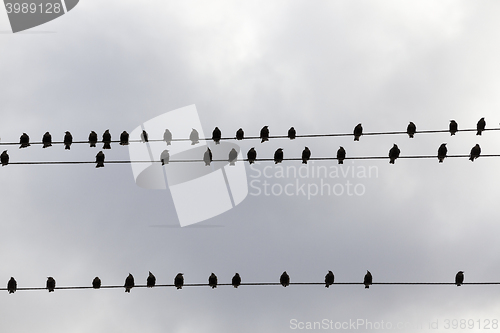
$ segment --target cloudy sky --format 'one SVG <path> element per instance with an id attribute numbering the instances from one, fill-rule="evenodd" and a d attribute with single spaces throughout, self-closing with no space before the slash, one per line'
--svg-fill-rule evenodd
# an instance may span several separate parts
<path id="1" fill-rule="evenodd" d="M 299 134 L 348 133 L 360 122 L 367 132 L 404 131 L 410 120 L 421 130 L 447 129 L 450 119 L 455 119 L 461 129 L 475 128 L 478 119 L 485 116 L 488 128 L 499 127 L 500 79 L 499 3 L 492 1 L 380 1 L 286 0 L 264 1 L 178 1 L 82 0 L 72 11 L 55 20 L 22 33 L 12 34 L 6 11 L 0 11 L 0 99 L 1 103 L 0 142 L 17 142 L 24 131 L 37 142 L 47 130 L 60 142 L 68 129 L 76 140 L 86 140 L 91 129 L 100 135 L 109 128 L 114 140 L 160 114 L 195 104 L 206 135 L 217 125 L 225 136 L 232 136 L 240 126 L 248 136 L 258 136 L 261 126 L 268 125 L 272 135 L 283 135 L 293 125 Z M 464 158 L 450 158 L 440 165 L 436 159 L 401 159 L 391 166 L 387 160 L 348 160 L 340 170 L 334 161 L 316 161 L 313 166 L 339 171 L 339 177 L 275 177 L 279 168 L 270 162 L 259 162 L 253 169 L 246 164 L 249 195 L 233 209 L 191 227 L 180 228 L 170 190 L 148 190 L 137 186 L 129 164 L 109 164 L 97 170 L 92 164 L 66 165 L 11 165 L 1 168 L 2 206 L 0 256 L 0 284 L 15 276 L 19 287 L 44 287 L 47 276 L 54 276 L 58 286 L 88 286 L 96 275 L 107 285 L 122 285 L 129 272 L 143 285 L 150 270 L 156 275 L 158 284 L 171 284 L 176 273 L 184 272 L 186 283 L 205 283 L 213 271 L 224 284 L 238 271 L 244 282 L 277 282 L 285 269 L 293 282 L 322 282 L 329 269 L 335 273 L 335 282 L 361 282 L 368 268 L 375 282 L 453 282 L 456 271 L 465 270 L 465 282 L 500 282 L 498 209 L 500 159 L 481 156 L 474 164 Z M 87 290 L 25 291 L 0 295 L 1 332 L 287 332 L 300 330 L 292 323 L 328 320 L 333 322 L 366 321 L 446 326 L 446 320 L 473 320 L 475 330 L 499 318 L 500 304 L 497 286 L 465 285 L 414 286 L 374 285 L 367 291 L 361 285 L 307 286 L 293 285 L 286 288 L 279 286 L 208 287 L 135 289 L 129 294 L 120 289 Z M 243 152 L 255 146 L 259 157 L 271 157 L 276 148 L 283 147 L 286 157 L 299 157 L 304 146 L 310 147 L 313 157 L 333 157 L 341 145 L 349 156 L 385 156 L 395 142 L 403 155 L 433 155 L 444 141 L 450 154 L 466 154 L 478 142 L 484 154 L 500 154 L 497 131 L 487 131 L 480 138 L 473 132 L 418 134 L 411 140 L 407 135 L 365 136 L 358 143 L 347 137 L 237 142 Z M 22 150 L 8 145 L 11 161 L 92 161 L 99 150 L 80 143 L 66 152 L 60 144 L 44 150 L 38 144 Z M 359 194 L 265 195 L 262 182 L 267 181 L 277 191 L 289 184 L 358 185 Z M 106 160 L 128 160 L 128 148 L 114 144 L 106 154 Z M 282 167 L 300 168 L 299 161 L 284 161 Z M 360 177 L 359 170 L 375 170 L 370 176 Z M 198 189 L 212 198 L 210 188 Z M 260 174 L 267 167 L 270 178 Z"/>

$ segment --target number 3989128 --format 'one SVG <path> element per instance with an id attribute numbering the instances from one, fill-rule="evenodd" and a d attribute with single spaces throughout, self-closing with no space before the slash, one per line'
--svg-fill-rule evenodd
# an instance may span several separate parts
<path id="1" fill-rule="evenodd" d="M 28 3 L 6 3 L 5 5 L 8 14 L 13 13 L 44 13 L 51 14 L 53 13 L 58 14 L 63 10 L 60 3 L 46 3 L 42 4 Z"/>

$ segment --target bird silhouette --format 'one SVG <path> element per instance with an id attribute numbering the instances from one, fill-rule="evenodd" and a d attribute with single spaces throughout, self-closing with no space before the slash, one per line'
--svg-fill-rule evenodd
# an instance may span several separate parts
<path id="1" fill-rule="evenodd" d="M 478 143 L 471 149 L 470 156 L 469 160 L 473 162 L 473 161 L 479 157 L 481 153 L 481 149 Z"/>
<path id="2" fill-rule="evenodd" d="M 43 136 L 42 141 L 43 145 L 42 149 L 43 148 L 51 147 L 52 145 L 52 138 L 50 133 L 48 132 L 46 132 Z"/>
<path id="3" fill-rule="evenodd" d="M 476 135 L 482 135 L 482 131 L 486 130 L 485 129 L 486 123 L 484 117 L 480 119 L 477 124 L 477 131 Z"/>
<path id="4" fill-rule="evenodd" d="M 70 132 L 66 130 L 63 142 L 65 146 L 65 150 L 70 150 L 70 147 L 73 141 L 73 138 Z"/>
<path id="5" fill-rule="evenodd" d="M 269 141 L 269 131 L 268 126 L 264 126 L 261 130 L 260 133 L 261 143 L 266 142 L 264 141 Z"/>
<path id="6" fill-rule="evenodd" d="M 101 285 L 101 281 L 99 277 L 95 277 L 92 282 L 92 287 L 95 289 L 100 289 Z"/>
<path id="7" fill-rule="evenodd" d="M 450 120 L 449 129 L 451 135 L 455 135 L 455 134 L 458 130 L 458 123 L 454 120 Z"/>
<path id="8" fill-rule="evenodd" d="M 17 283 L 13 276 L 12 276 L 8 282 L 7 287 L 7 291 L 8 289 L 9 294 L 15 293 L 17 289 Z"/>
<path id="9" fill-rule="evenodd" d="M 172 139 L 172 133 L 167 129 L 166 128 L 163 136 L 164 141 L 166 141 L 167 145 L 171 145 Z"/>
<path id="10" fill-rule="evenodd" d="M 363 135 L 363 128 L 361 123 L 359 123 L 354 129 L 353 133 L 354 135 L 354 141 L 359 141 L 360 136 Z"/>
<path id="11" fill-rule="evenodd" d="M 244 132 L 242 128 L 241 128 L 237 130 L 236 135 L 236 139 L 239 140 L 243 140 L 244 138 Z"/>
<path id="12" fill-rule="evenodd" d="M 134 279 L 133 275 L 129 273 L 125 281 L 124 287 L 126 292 L 130 293 L 130 290 L 135 286 Z"/>
<path id="13" fill-rule="evenodd" d="M 296 138 L 296 129 L 295 131 L 294 127 L 291 127 L 288 131 L 288 138 L 292 140 Z"/>
<path id="14" fill-rule="evenodd" d="M 257 154 L 253 146 L 247 153 L 247 157 L 249 164 L 253 164 L 255 162 Z"/>
<path id="15" fill-rule="evenodd" d="M 191 145 L 194 145 L 199 143 L 199 133 L 193 128 L 191 133 L 190 134 Z"/>
<path id="16" fill-rule="evenodd" d="M 439 163 L 442 163 L 447 156 L 447 150 L 446 143 L 442 143 L 438 149 L 438 157 Z"/>
<path id="17" fill-rule="evenodd" d="M 174 279 L 174 284 L 177 289 L 182 289 L 182 288 L 184 284 L 184 280 L 183 273 L 178 273 Z"/>
<path id="18" fill-rule="evenodd" d="M 156 278 L 149 270 L 149 274 L 147 280 L 147 287 L 150 288 L 154 287 L 156 283 Z"/>
<path id="19" fill-rule="evenodd" d="M 212 135 L 212 139 L 215 143 L 216 144 L 220 144 L 221 136 L 221 132 L 219 128 L 217 127 L 214 128 Z"/>
<path id="20" fill-rule="evenodd" d="M 160 158 L 162 165 L 170 163 L 169 162 L 169 150 L 164 150 L 161 154 Z"/>
<path id="21" fill-rule="evenodd" d="M 412 122 L 411 121 L 407 127 L 407 133 L 409 136 L 409 138 L 413 138 L 415 133 L 416 133 L 416 125 Z"/>
<path id="22" fill-rule="evenodd" d="M 463 284 L 464 278 L 464 272 L 462 271 L 460 271 L 456 274 L 455 279 L 455 283 L 457 286 L 461 286 Z"/>
<path id="23" fill-rule="evenodd" d="M 289 286 L 290 282 L 290 278 L 286 271 L 284 271 L 281 276 L 280 279 L 280 284 L 284 287 L 285 287 Z"/>
<path id="24" fill-rule="evenodd" d="M 307 162 L 310 158 L 311 156 L 311 152 L 309 148 L 307 147 L 305 147 L 302 153 L 302 164 L 307 164 Z"/>
<path id="25" fill-rule="evenodd" d="M 29 136 L 25 133 L 23 133 L 20 138 L 20 147 L 18 148 L 25 148 L 29 146 L 30 146 L 29 140 Z"/>
<path id="26" fill-rule="evenodd" d="M 210 273 L 212 274 L 209 276 L 208 282 L 209 286 L 213 289 L 217 287 L 217 277 L 214 273 Z"/>
<path id="27" fill-rule="evenodd" d="M 337 156 L 338 164 L 343 164 L 343 162 L 346 156 L 346 152 L 344 148 L 341 145 L 337 152 Z"/>
<path id="28" fill-rule="evenodd" d="M 394 144 L 392 148 L 391 148 L 389 152 L 390 164 L 394 164 L 396 159 L 399 158 L 400 154 L 400 150 L 396 144 Z"/>
<path id="29" fill-rule="evenodd" d="M 47 288 L 49 292 L 54 292 L 55 286 L 56 286 L 56 282 L 53 277 L 48 277 L 46 283 L 46 290 Z"/>
<path id="30" fill-rule="evenodd" d="M 3 154 L 0 154 L 0 161 L 2 165 L 3 166 L 8 165 L 9 161 L 9 156 L 7 152 L 7 150 L 6 150 L 1 153 Z"/>
<path id="31" fill-rule="evenodd" d="M 334 283 L 334 275 L 332 271 L 328 271 L 328 272 L 325 277 L 325 287 L 327 288 Z"/>
<path id="32" fill-rule="evenodd" d="M 235 274 L 232 279 L 232 285 L 234 288 L 238 288 L 239 285 L 240 287 L 241 282 L 241 278 L 239 274 L 240 273 L 235 273 Z"/>
<path id="33" fill-rule="evenodd" d="M 372 283 L 372 275 L 367 269 L 367 272 L 365 276 L 364 277 L 364 282 L 363 282 L 365 286 L 365 290 L 366 288 L 367 290 Z"/>
<path id="34" fill-rule="evenodd" d="M 231 166 L 234 166 L 237 159 L 238 153 L 233 147 L 229 153 L 229 156 L 228 161 L 229 161 Z"/>
<path id="35" fill-rule="evenodd" d="M 141 134 L 141 140 L 143 143 L 148 142 L 148 134 L 144 129 Z"/>
<path id="36" fill-rule="evenodd" d="M 93 131 L 90 132 L 88 140 L 89 140 L 90 147 L 96 147 L 96 142 L 97 144 L 98 138 L 97 133 Z"/>
<path id="37" fill-rule="evenodd" d="M 120 145 L 129 145 L 129 133 L 127 131 L 123 131 L 120 135 Z"/>
<path id="38" fill-rule="evenodd" d="M 103 144 L 104 142 L 103 149 L 111 149 L 110 142 L 111 144 L 111 134 L 109 133 L 109 129 L 108 129 L 103 133 L 102 138 L 102 139 Z"/>
<path id="39" fill-rule="evenodd" d="M 212 153 L 210 149 L 211 148 L 207 148 L 207 150 L 204 154 L 203 161 L 204 159 L 205 165 L 205 166 L 209 166 L 213 159 L 212 157 Z"/>
<path id="40" fill-rule="evenodd" d="M 99 151 L 96 156 L 96 168 L 103 167 L 104 167 L 104 162 L 105 156 L 103 152 L 101 151 Z"/>
<path id="41" fill-rule="evenodd" d="M 283 160 L 283 150 L 282 148 L 278 148 L 275 152 L 274 154 L 274 158 L 275 164 L 281 163 Z"/>

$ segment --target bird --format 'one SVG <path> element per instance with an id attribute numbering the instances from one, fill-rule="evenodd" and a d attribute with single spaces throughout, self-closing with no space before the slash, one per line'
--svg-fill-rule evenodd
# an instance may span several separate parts
<path id="1" fill-rule="evenodd" d="M 191 145 L 194 145 L 199 143 L 199 135 L 197 131 L 193 128 L 191 133 L 190 135 Z"/>
<path id="2" fill-rule="evenodd" d="M 161 154 L 160 158 L 162 165 L 170 163 L 169 162 L 169 150 L 167 150 L 165 149 Z"/>
<path id="3" fill-rule="evenodd" d="M 101 151 L 98 152 L 96 156 L 96 168 L 103 167 L 104 167 L 104 162 L 105 156 L 103 152 Z"/>
<path id="4" fill-rule="evenodd" d="M 234 288 L 238 288 L 238 287 L 241 283 L 241 278 L 239 274 L 240 273 L 235 273 L 235 274 L 232 279 L 232 284 Z"/>
<path id="5" fill-rule="evenodd" d="M 311 152 L 309 148 L 307 147 L 305 147 L 302 153 L 302 164 L 307 164 L 307 162 L 310 158 L 311 156 Z"/>
<path id="6" fill-rule="evenodd" d="M 286 271 L 284 271 L 281 276 L 280 279 L 280 284 L 284 287 L 285 287 L 289 286 L 290 282 L 290 278 Z"/>
<path id="7" fill-rule="evenodd" d="M 229 161 L 231 166 L 234 166 L 237 159 L 238 153 L 233 147 L 232 149 L 229 153 Z"/>
<path id="8" fill-rule="evenodd" d="M 481 149 L 478 143 L 471 149 L 469 161 L 473 161 L 479 157 L 481 153 Z"/>
<path id="9" fill-rule="evenodd" d="M 111 149 L 110 142 L 111 144 L 111 134 L 109 133 L 109 129 L 108 129 L 103 133 L 102 138 L 102 139 L 103 144 L 104 142 L 103 149 Z"/>
<path id="10" fill-rule="evenodd" d="M 212 290 L 213 289 L 217 287 L 217 276 L 213 273 L 212 272 L 208 279 L 208 283 L 211 288 L 212 286 Z"/>
<path id="11" fill-rule="evenodd" d="M 247 153 L 247 157 L 249 164 L 253 164 L 255 162 L 257 154 L 253 146 Z"/>
<path id="12" fill-rule="evenodd" d="M 274 154 L 274 158 L 275 164 L 281 163 L 283 159 L 283 150 L 282 148 L 278 148 L 275 152 Z"/>
<path id="13" fill-rule="evenodd" d="M 484 117 L 480 119 L 477 124 L 477 134 L 475 135 L 482 135 L 482 131 L 486 130 L 485 129 L 486 123 Z"/>
<path id="14" fill-rule="evenodd" d="M 52 145 L 52 138 L 50 133 L 48 132 L 46 132 L 43 136 L 42 141 L 43 145 L 42 149 L 43 148 L 51 147 Z"/>
<path id="15" fill-rule="evenodd" d="M 183 273 L 178 273 L 174 279 L 174 284 L 177 289 L 182 289 L 184 282 L 184 280 Z"/>
<path id="16" fill-rule="evenodd" d="M 416 131 L 416 125 L 412 122 L 411 121 L 407 127 L 407 133 L 409 136 L 409 138 L 413 138 Z"/>
<path id="17" fill-rule="evenodd" d="M 101 281 L 99 277 L 95 277 L 92 282 L 92 287 L 95 289 L 100 289 L 101 285 Z"/>
<path id="18" fill-rule="evenodd" d="M 365 290 L 366 288 L 367 290 L 372 283 L 372 277 L 371 273 L 367 270 L 367 272 L 365 276 L 364 277 L 364 282 L 363 282 L 365 286 Z"/>
<path id="19" fill-rule="evenodd" d="M 135 286 L 134 279 L 133 275 L 129 273 L 125 281 L 124 288 L 125 286 L 125 292 L 131 293 L 130 292 L 130 290 Z"/>
<path id="20" fill-rule="evenodd" d="M 156 283 L 156 278 L 149 270 L 149 274 L 147 280 L 147 287 L 150 288 L 154 287 Z"/>
<path id="21" fill-rule="evenodd" d="M 29 140 L 29 136 L 25 133 L 23 133 L 20 138 L 20 148 L 25 148 L 29 146 L 30 146 Z"/>
<path id="22" fill-rule="evenodd" d="M 451 135 L 455 135 L 455 134 L 458 130 L 458 123 L 454 120 L 450 120 L 449 129 L 449 130 L 451 134 Z"/>
<path id="23" fill-rule="evenodd" d="M 49 292 L 54 292 L 55 286 L 56 286 L 56 282 L 53 277 L 48 277 L 46 283 L 46 290 L 47 288 Z"/>
<path id="24" fill-rule="evenodd" d="M 266 142 L 264 141 L 269 141 L 269 131 L 268 126 L 264 126 L 261 130 L 260 133 L 261 143 Z"/>
<path id="25" fill-rule="evenodd" d="M 241 128 L 237 130 L 236 135 L 236 139 L 239 140 L 243 140 L 244 138 L 244 132 L 242 128 Z"/>
<path id="26" fill-rule="evenodd" d="M 343 164 L 343 162 L 346 156 L 346 152 L 344 148 L 341 145 L 337 152 L 337 156 L 338 164 Z"/>
<path id="27" fill-rule="evenodd" d="M 390 164 L 394 164 L 396 159 L 400 156 L 400 150 L 396 144 L 394 144 L 392 148 L 391 148 L 389 152 Z"/>
<path id="28" fill-rule="evenodd" d="M 210 149 L 210 148 L 207 147 L 207 151 L 204 153 L 204 157 L 203 159 L 205 163 L 205 166 L 209 166 L 213 159 L 212 158 L 212 153 Z"/>
<path id="29" fill-rule="evenodd" d="M 167 145 L 171 145 L 172 137 L 172 133 L 167 129 L 166 128 L 163 136 L 165 142 L 166 140 Z"/>
<path id="30" fill-rule="evenodd" d="M 120 145 L 129 145 L 129 133 L 127 131 L 123 131 L 120 135 Z"/>
<path id="31" fill-rule="evenodd" d="M 8 289 L 9 294 L 16 292 L 17 288 L 17 283 L 13 276 L 12 276 L 8 282 L 7 287 L 7 291 Z"/>
<path id="32" fill-rule="evenodd" d="M 221 132 L 219 128 L 217 127 L 214 128 L 212 135 L 212 139 L 215 143 L 216 144 L 220 144 L 221 136 Z"/>
<path id="33" fill-rule="evenodd" d="M 446 157 L 447 155 L 447 150 L 446 143 L 442 143 L 438 149 L 438 157 L 439 163 L 442 163 Z"/>
<path id="34" fill-rule="evenodd" d="M 464 280 L 464 272 L 462 271 L 460 271 L 456 274 L 455 279 L 455 283 L 457 286 L 461 286 Z"/>
<path id="35" fill-rule="evenodd" d="M 8 165 L 9 161 L 9 156 L 7 152 L 7 150 L 4 150 L 0 156 L 0 161 L 2 165 L 3 166 Z"/>
<path id="36" fill-rule="evenodd" d="M 360 136 L 363 135 L 363 130 L 362 125 L 360 122 L 354 129 L 353 133 L 354 135 L 354 141 L 359 141 Z"/>
<path id="37" fill-rule="evenodd" d="M 98 140 L 97 133 L 95 131 L 91 131 L 91 132 L 88 139 L 89 141 L 90 147 L 96 147 L 96 144 Z"/>
<path id="38" fill-rule="evenodd" d="M 144 129 L 141 134 L 141 139 L 143 143 L 148 142 L 148 134 Z"/>
<path id="39" fill-rule="evenodd" d="M 288 138 L 292 140 L 296 138 L 296 129 L 295 131 L 294 127 L 291 127 L 288 131 Z"/>
<path id="40" fill-rule="evenodd" d="M 334 275 L 332 271 L 328 271 L 328 272 L 325 277 L 325 287 L 327 288 L 334 283 Z"/>
<path id="41" fill-rule="evenodd" d="M 65 150 L 70 150 L 70 147 L 73 141 L 73 138 L 70 132 L 66 130 L 63 142 L 65 146 Z"/>

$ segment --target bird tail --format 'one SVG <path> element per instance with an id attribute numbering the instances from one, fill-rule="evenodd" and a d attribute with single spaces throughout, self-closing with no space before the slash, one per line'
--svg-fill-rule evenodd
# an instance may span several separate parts
<path id="1" fill-rule="evenodd" d="M 367 283 L 365 286 L 365 289 L 369 289 L 369 285 Z"/>
<path id="2" fill-rule="evenodd" d="M 171 141 L 170 143 L 168 140 L 167 145 L 171 145 Z"/>
<path id="3" fill-rule="evenodd" d="M 96 144 L 94 143 L 90 143 L 90 147 L 96 147 Z"/>
<path id="4" fill-rule="evenodd" d="M 482 135 L 482 131 L 477 131 L 477 134 L 475 135 Z"/>
<path id="5" fill-rule="evenodd" d="M 469 159 L 470 161 L 474 161 L 474 157 L 471 155 Z"/>
<path id="6" fill-rule="evenodd" d="M 339 158 L 338 163 L 339 164 L 343 164 L 343 160 L 340 160 Z"/>
<path id="7" fill-rule="evenodd" d="M 414 134 L 409 134 L 409 138 L 414 138 Z"/>
<path id="8" fill-rule="evenodd" d="M 249 164 L 253 164 L 254 162 L 255 161 L 249 160 Z"/>
<path id="9" fill-rule="evenodd" d="M 99 162 L 98 164 L 97 162 L 96 168 L 103 167 L 104 167 L 104 164 Z"/>
<path id="10" fill-rule="evenodd" d="M 394 159 L 390 159 L 390 163 L 389 161 L 390 164 L 395 164 L 395 160 Z"/>
<path id="11" fill-rule="evenodd" d="M 304 159 L 302 162 L 302 164 L 307 164 L 307 160 Z"/>
<path id="12" fill-rule="evenodd" d="M 70 150 L 70 145 L 65 145 L 65 150 Z"/>
<path id="13" fill-rule="evenodd" d="M 354 141 L 359 141 L 359 137 L 355 136 L 354 139 Z"/>

